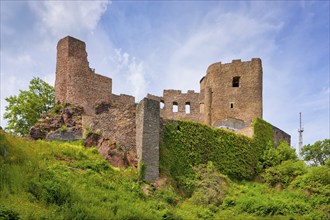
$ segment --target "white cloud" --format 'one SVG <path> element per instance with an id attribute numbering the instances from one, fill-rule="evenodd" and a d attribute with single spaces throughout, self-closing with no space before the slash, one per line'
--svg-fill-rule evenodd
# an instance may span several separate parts
<path id="1" fill-rule="evenodd" d="M 268 19 L 257 19 L 254 15 L 241 13 L 236 14 L 228 12 L 229 13 L 212 11 L 204 17 L 206 17 L 204 22 L 189 35 L 184 39 L 180 39 L 179 47 L 173 49 L 173 54 L 169 60 L 168 67 L 166 70 L 167 79 L 175 88 L 190 89 L 197 89 L 199 80 L 204 75 L 207 68 L 212 63 L 221 61 L 223 63 L 231 62 L 234 59 L 242 59 L 242 61 L 247 61 L 255 57 L 266 57 L 276 49 L 275 38 L 276 34 L 281 28 L 281 23 L 271 23 Z"/>
<path id="2" fill-rule="evenodd" d="M 328 111 L 329 83 L 329 42 L 328 3 L 302 3 L 307 6 L 302 9 L 300 3 L 262 2 L 241 2 L 237 3 L 211 2 L 204 4 L 200 2 L 181 3 L 177 2 L 162 4 L 164 8 L 155 7 L 148 11 L 142 7 L 154 4 L 114 2 L 112 6 L 117 6 L 111 11 L 107 10 L 109 1 L 6 1 L 1 9 L 1 35 L 2 39 L 1 52 L 1 109 L 3 109 L 3 98 L 17 93 L 19 89 L 24 89 L 32 76 L 38 76 L 50 83 L 55 79 L 56 42 L 67 34 L 76 37 L 86 42 L 90 66 L 101 74 L 113 78 L 113 93 L 118 94 L 123 93 L 136 96 L 138 101 L 147 92 L 160 95 L 163 89 L 192 89 L 199 90 L 199 81 L 210 64 L 220 61 L 225 64 L 233 59 L 249 60 L 254 57 L 259 57 L 263 60 L 264 80 L 264 118 L 285 131 L 290 132 L 296 144 L 298 115 L 301 110 L 306 120 L 306 142 L 311 143 L 314 139 L 325 136 L 329 130 L 327 126 L 329 119 Z M 322 135 L 310 130 L 322 126 Z M 17 81 L 10 81 L 9 76 L 14 76 Z M 108 12 L 106 21 L 101 17 Z"/>
<path id="3" fill-rule="evenodd" d="M 82 38 L 86 36 L 91 35 L 96 28 L 103 14 L 107 10 L 108 1 L 34 1 L 24 2 L 8 1 L 6 2 L 1 2 L 1 82 L 1 126 L 5 127 L 7 122 L 3 120 L 3 115 L 6 103 L 4 98 L 13 95 L 17 95 L 20 89 L 25 90 L 33 76 L 40 77 L 53 86 L 55 79 L 56 43 L 61 38 L 67 35 L 71 35 Z"/>
<path id="4" fill-rule="evenodd" d="M 102 15 L 106 11 L 109 1 L 51 1 L 35 2 L 31 2 L 30 5 L 39 17 L 40 19 L 38 23 L 39 30 L 58 38 L 63 36 L 72 34 L 77 35 L 81 35 L 90 32 L 95 29 Z"/>
<path id="5" fill-rule="evenodd" d="M 137 102 L 145 96 L 146 96 L 147 81 L 145 78 L 145 68 L 143 62 L 132 56 L 126 52 L 124 52 L 120 49 L 116 49 L 113 51 L 108 51 L 110 55 L 107 58 L 109 66 L 112 66 L 111 73 L 110 77 L 114 79 L 113 80 L 114 93 L 123 93 L 133 95 L 136 99 Z"/>

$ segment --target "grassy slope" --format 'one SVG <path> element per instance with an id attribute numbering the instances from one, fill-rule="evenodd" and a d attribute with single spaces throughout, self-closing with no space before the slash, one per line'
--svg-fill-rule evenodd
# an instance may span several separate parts
<path id="1" fill-rule="evenodd" d="M 285 219 L 294 218 L 301 219 L 324 218 L 323 212 L 318 210 L 314 197 L 308 197 L 302 190 L 284 190 L 279 192 L 260 183 L 247 182 L 235 183 L 229 180 L 229 187 L 225 190 L 226 194 L 218 205 L 204 203 L 195 199 L 200 195 L 196 192 L 191 198 L 186 198 L 175 192 L 171 186 L 167 185 L 156 191 L 151 189 L 149 197 L 143 194 L 142 189 L 145 184 L 139 181 L 135 169 L 117 170 L 111 167 L 97 152 L 95 148 L 85 149 L 77 143 L 67 143 L 38 141 L 34 142 L 8 135 L 1 134 L 0 179 L 0 218 L 16 217 L 24 219 L 236 219 L 263 219 L 268 218 Z M 215 174 L 210 175 L 202 178 L 197 186 L 199 193 L 212 194 L 205 186 L 209 183 L 214 183 L 212 178 Z M 3 147 L 4 143 L 7 149 L 6 156 L 4 159 Z"/>

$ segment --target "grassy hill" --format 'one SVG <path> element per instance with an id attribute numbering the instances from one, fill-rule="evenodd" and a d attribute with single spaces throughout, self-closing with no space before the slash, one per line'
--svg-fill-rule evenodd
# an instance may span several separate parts
<path id="1" fill-rule="evenodd" d="M 247 155 L 247 161 L 238 161 L 236 152 L 243 143 L 254 142 L 243 137 L 235 137 L 230 133 L 222 135 L 211 129 L 197 123 L 181 122 L 177 124 L 169 124 L 165 131 L 163 143 L 161 147 L 161 179 L 154 184 L 148 184 L 141 181 L 136 169 L 132 168 L 121 170 L 112 167 L 100 156 L 95 148 L 85 148 L 78 142 L 73 143 L 32 141 L 1 133 L 0 142 L 0 219 L 326 219 L 330 206 L 330 171 L 329 167 L 308 168 L 303 162 L 295 160 L 287 160 L 266 168 L 258 169 L 258 161 Z M 229 137 L 239 140 L 232 151 L 223 152 L 236 155 L 232 170 L 218 161 L 217 157 L 212 157 L 212 152 L 207 153 L 197 146 L 203 146 L 201 139 L 213 135 L 217 141 L 207 146 L 230 145 L 225 137 Z M 198 129 L 207 130 L 204 136 L 191 138 L 191 129 Z M 188 160 L 178 161 L 179 157 L 193 151 L 191 147 L 197 148 L 198 154 L 187 155 Z M 175 148 L 180 148 L 176 157 L 172 156 Z M 239 163 L 246 164 L 242 172 L 242 166 L 236 166 Z M 252 181 L 252 177 L 263 181 Z M 221 154 L 221 147 L 215 147 Z"/>

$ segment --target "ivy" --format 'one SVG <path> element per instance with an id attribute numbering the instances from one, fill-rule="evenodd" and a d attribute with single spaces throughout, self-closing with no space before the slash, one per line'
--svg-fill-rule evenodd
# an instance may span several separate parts
<path id="1" fill-rule="evenodd" d="M 169 121 L 165 124 L 163 142 L 160 149 L 160 166 L 161 172 L 174 178 L 179 187 L 189 194 L 194 188 L 192 179 L 196 176 L 192 167 L 202 164 L 207 164 L 210 160 L 220 172 L 234 179 L 240 180 L 245 179 L 251 179 L 256 175 L 258 161 L 262 154 L 270 145 L 273 146 L 273 134 L 271 125 L 261 119 L 257 119 L 252 123 L 255 133 L 253 139 L 227 130 L 212 127 L 195 122 L 189 121 Z"/>

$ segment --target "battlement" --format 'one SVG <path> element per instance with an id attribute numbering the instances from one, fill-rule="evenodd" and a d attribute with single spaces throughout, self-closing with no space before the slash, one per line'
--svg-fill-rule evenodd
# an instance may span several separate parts
<path id="1" fill-rule="evenodd" d="M 233 67 L 237 65 L 245 64 L 260 65 L 261 65 L 261 59 L 259 58 L 253 58 L 249 61 L 241 61 L 241 59 L 235 59 L 230 63 L 225 63 L 217 62 L 212 64 L 208 67 L 206 72 L 208 73 L 210 72 L 219 71 L 220 68 Z M 204 77 L 200 80 L 202 81 Z"/>
<path id="2" fill-rule="evenodd" d="M 188 94 L 198 94 L 193 90 L 189 90 L 185 93 L 180 90 L 163 90 L 163 94 L 164 96 L 167 95 L 179 95 L 183 94 L 181 95 Z"/>

